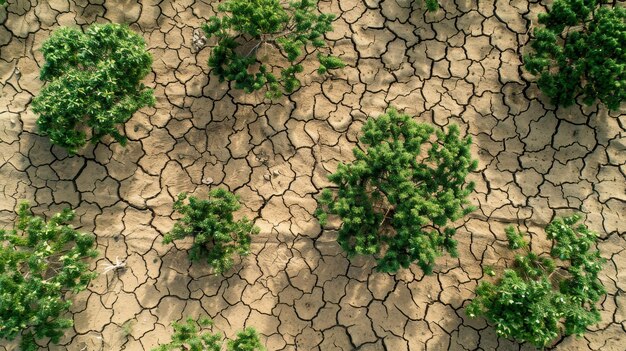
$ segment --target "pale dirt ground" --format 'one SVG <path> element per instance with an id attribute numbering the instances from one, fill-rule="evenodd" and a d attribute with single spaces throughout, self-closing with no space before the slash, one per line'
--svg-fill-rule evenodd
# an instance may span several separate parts
<path id="1" fill-rule="evenodd" d="M 77 211 L 82 230 L 96 233 L 101 257 L 91 265 L 101 273 L 105 264 L 118 258 L 127 262 L 127 271 L 102 274 L 72 300 L 75 326 L 54 350 L 146 350 L 169 339 L 171 321 L 207 313 L 215 320 L 215 328 L 231 336 L 243 326 L 255 326 L 269 350 L 531 350 L 498 338 L 484 320 L 468 318 L 463 311 L 480 277 L 482 263 L 504 267 L 506 253 L 504 227 L 513 223 L 532 233 L 535 249 L 541 249 L 542 227 L 556 215 L 582 211 L 589 226 L 603 236 L 599 247 L 608 261 L 601 277 L 609 293 L 602 303 L 602 322 L 580 339 L 569 337 L 557 342 L 556 350 L 623 350 L 626 342 L 626 261 L 624 233 L 626 229 L 626 113 L 610 113 L 598 106 L 563 109 L 552 106 L 522 72 L 520 62 L 531 26 L 546 3 L 511 0 L 494 1 L 444 0 L 444 10 L 432 15 L 407 0 L 336 0 L 319 2 L 322 9 L 338 15 L 334 32 L 328 34 L 333 53 L 343 58 L 349 66 L 326 78 L 308 74 L 300 91 L 273 103 L 263 103 L 261 94 L 247 96 L 210 77 L 206 62 L 211 49 L 192 53 L 192 31 L 214 13 L 215 3 L 207 0 L 145 0 L 141 6 L 132 1 L 30 0 L 0 11 L 0 159 L 0 226 L 9 227 L 17 201 L 27 199 L 36 204 L 35 212 L 49 214 L 69 205 Z M 341 161 L 348 161 L 366 115 L 378 115 L 391 104 L 423 121 L 443 126 L 456 123 L 474 139 L 473 152 L 481 166 L 470 178 L 478 184 L 470 200 L 480 208 L 459 225 L 459 258 L 440 257 L 435 274 L 425 277 L 415 268 L 391 275 L 372 272 L 373 260 L 364 258 L 349 262 L 335 242 L 333 231 L 322 231 L 312 214 L 316 206 L 315 195 L 329 184 L 325 177 Z M 43 85 L 38 79 L 42 43 L 58 25 L 72 26 L 109 21 L 128 24 L 143 35 L 154 58 L 153 72 L 146 80 L 155 90 L 157 105 L 137 113 L 124 127 L 130 141 L 125 149 L 106 141 L 73 158 L 38 135 L 29 103 Z M 183 190 L 202 195 L 215 186 L 228 188 L 241 197 L 247 214 L 263 229 L 253 242 L 251 255 L 222 277 L 211 275 L 205 264 L 190 264 L 184 251 L 161 244 L 163 234 L 173 226 L 171 206 L 175 195 Z M 125 337 L 120 326 L 131 320 L 131 334 Z"/>

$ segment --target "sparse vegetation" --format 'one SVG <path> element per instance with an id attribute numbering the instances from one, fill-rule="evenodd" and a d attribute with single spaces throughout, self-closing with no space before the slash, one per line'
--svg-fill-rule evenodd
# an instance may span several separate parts
<path id="1" fill-rule="evenodd" d="M 132 320 L 128 320 L 121 325 L 121 328 L 123 336 L 126 338 L 131 335 L 133 329 L 134 323 L 135 322 L 131 319 Z"/>
<path id="2" fill-rule="evenodd" d="M 456 231 L 449 223 L 472 211 L 473 207 L 463 207 L 468 203 L 467 197 L 474 187 L 472 183 L 466 184 L 465 179 L 468 173 L 477 168 L 477 162 L 471 159 L 470 152 L 471 138 L 459 138 L 459 129 L 452 124 L 447 131 L 436 130 L 431 125 L 414 122 L 410 116 L 392 109 L 377 118 L 370 118 L 364 126 L 360 140 L 366 149 L 355 148 L 353 152 L 356 160 L 347 164 L 339 164 L 336 171 L 328 177 L 338 188 L 335 196 L 330 189 L 323 190 L 317 215 L 323 226 L 329 215 L 338 215 L 343 222 L 339 231 L 338 242 L 349 256 L 359 254 L 376 255 L 379 271 L 394 272 L 415 262 L 428 274 L 432 271 L 435 259 L 445 250 L 454 256 L 456 252 L 456 242 L 452 237 Z"/>
<path id="3" fill-rule="evenodd" d="M 551 255 L 542 255 L 531 252 L 522 234 L 509 227 L 506 232 L 510 249 L 524 251 L 524 255 L 516 255 L 514 268 L 505 270 L 503 277 L 494 283 L 482 281 L 476 291 L 477 297 L 467 306 L 467 312 L 470 317 L 483 316 L 494 325 L 499 336 L 533 344 L 540 348 L 550 345 L 560 334 L 569 335 L 582 335 L 587 327 L 600 321 L 600 316 L 596 305 L 606 291 L 597 277 L 605 260 L 600 257 L 599 251 L 593 249 L 598 236 L 583 225 L 575 225 L 580 219 L 579 215 L 553 220 L 546 228 L 547 238 L 552 241 Z"/>
<path id="4" fill-rule="evenodd" d="M 296 61 L 302 57 L 305 46 L 310 45 L 318 50 L 325 46 L 324 34 L 332 30 L 333 14 L 317 14 L 317 0 L 298 0 L 289 2 L 286 6 L 278 0 L 229 0 L 217 6 L 221 17 L 211 17 L 208 24 L 203 26 L 206 36 L 217 38 L 217 44 L 212 50 L 208 63 L 213 73 L 222 81 L 233 81 L 235 89 L 242 89 L 248 93 L 266 88 L 266 97 L 275 98 L 285 93 L 291 93 L 300 87 L 300 81 L 296 75 L 303 71 L 303 66 Z M 275 75 L 271 68 L 261 58 L 258 51 L 267 45 L 277 49 L 291 65 L 281 69 L 280 78 Z M 319 66 L 318 73 L 323 74 L 330 70 L 343 67 L 343 63 L 339 58 L 318 53 Z"/>
<path id="5" fill-rule="evenodd" d="M 569 106 L 573 104 L 578 96 L 582 96 L 582 101 L 589 106 L 598 100 L 612 110 L 617 110 L 622 102 L 626 100 L 626 30 L 626 9 L 615 5 L 609 7 L 604 5 L 605 0 L 555 0 L 548 14 L 539 14 L 539 22 L 544 27 L 536 28 L 531 46 L 535 50 L 525 57 L 525 68 L 532 74 L 538 76 L 537 85 L 557 105 Z"/>
<path id="6" fill-rule="evenodd" d="M 425 6 L 426 4 L 426 9 L 430 12 L 434 12 L 438 10 L 440 7 L 438 0 L 424 0 Z"/>
<path id="7" fill-rule="evenodd" d="M 17 210 L 17 222 L 13 231 L 0 230 L 0 338 L 12 340 L 21 335 L 20 350 L 25 351 L 35 351 L 39 349 L 36 343 L 37 339 L 50 338 L 51 343 L 57 343 L 63 335 L 65 330 L 73 325 L 73 321 L 65 316 L 72 303 L 66 299 L 68 292 L 78 292 L 84 289 L 95 274 L 89 271 L 89 266 L 85 259 L 98 255 L 94 248 L 94 236 L 76 231 L 68 224 L 74 217 L 74 212 L 67 209 L 53 216 L 46 222 L 41 217 L 33 216 L 27 203 L 22 203 Z"/>
<path id="8" fill-rule="evenodd" d="M 40 115 L 37 123 L 42 134 L 50 137 L 51 142 L 64 148 L 70 153 L 75 153 L 89 141 L 96 143 L 107 135 L 124 145 L 127 139 L 120 131 L 118 125 L 124 123 L 140 108 L 154 105 L 153 91 L 140 82 L 151 71 L 152 57 L 146 50 L 143 38 L 124 25 L 114 24 L 92 24 L 84 33 L 78 29 L 63 27 L 54 31 L 50 38 L 43 43 L 42 50 L 45 61 L 40 73 L 41 80 L 48 82 L 32 103 L 33 111 Z"/>
<path id="9" fill-rule="evenodd" d="M 188 195 L 184 193 L 180 194 L 174 204 L 174 209 L 182 215 L 170 233 L 166 234 L 163 243 L 170 243 L 175 240 L 185 238 L 190 236 L 194 238 L 194 243 L 189 252 L 192 260 L 205 258 L 209 264 L 218 273 L 228 270 L 234 263 L 233 254 L 247 255 L 250 249 L 251 235 L 258 233 L 259 229 L 250 221 L 246 218 L 235 220 L 233 215 L 240 207 L 237 197 L 224 189 L 215 189 L 210 192 L 207 200 L 201 200 L 193 196 L 188 197 L 188 203 L 184 203 Z"/>
<path id="10" fill-rule="evenodd" d="M 223 350 L 222 335 L 201 330 L 212 325 L 212 321 L 207 318 L 201 318 L 196 322 L 192 318 L 188 318 L 184 323 L 177 322 L 171 323 L 174 330 L 171 343 L 161 345 L 151 351 L 219 351 Z M 228 340 L 226 344 L 226 351 L 265 351 L 257 333 L 253 328 L 248 328 L 239 332 L 234 340 Z"/>

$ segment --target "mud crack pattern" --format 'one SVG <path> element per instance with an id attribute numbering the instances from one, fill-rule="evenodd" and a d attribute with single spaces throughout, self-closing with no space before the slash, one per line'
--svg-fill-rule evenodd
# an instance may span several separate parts
<path id="1" fill-rule="evenodd" d="M 52 350 L 146 350 L 169 339 L 171 321 L 206 313 L 228 337 L 245 326 L 257 327 L 268 350 L 531 350 L 497 337 L 482 319 L 468 319 L 463 310 L 482 275 L 481 265 L 503 266 L 509 256 L 503 227 L 512 224 L 531 233 L 535 250 L 546 250 L 542 229 L 554 216 L 582 210 L 590 227 L 603 234 L 599 246 L 608 263 L 600 276 L 609 293 L 602 302 L 602 322 L 580 339 L 569 337 L 558 341 L 555 350 L 622 350 L 626 337 L 626 241 L 626 113 L 608 113 L 602 106 L 554 108 L 521 69 L 521 57 L 538 13 L 545 11 L 547 2 L 512 0 L 442 0 L 443 11 L 427 15 L 417 0 L 322 0 L 319 7 L 338 16 L 328 37 L 332 51 L 349 65 L 328 78 L 316 76 L 313 60 L 305 60 L 304 86 L 295 93 L 271 103 L 263 103 L 262 94 L 244 95 L 211 77 L 206 64 L 212 42 L 198 53 L 193 50 L 193 32 L 215 12 L 217 3 L 206 0 L 89 1 L 85 0 L 17 0 L 0 12 L 0 227 L 11 226 L 17 201 L 29 199 L 38 214 L 50 214 L 68 206 L 77 210 L 81 230 L 95 233 L 101 256 L 91 267 L 99 271 L 118 258 L 127 263 L 127 270 L 99 275 L 86 290 L 76 296 L 71 310 L 76 324 Z M 372 259 L 360 258 L 349 262 L 335 241 L 334 230 L 322 230 L 313 216 L 318 192 L 329 184 L 325 176 L 341 161 L 348 161 L 366 116 L 381 114 L 389 104 L 416 116 L 416 120 L 444 126 L 454 122 L 474 139 L 473 153 L 481 167 L 470 178 L 478 184 L 471 200 L 479 209 L 458 225 L 459 258 L 440 257 L 433 276 L 425 276 L 414 268 L 392 275 L 374 272 Z M 124 127 L 130 140 L 126 148 L 108 142 L 89 147 L 73 158 L 38 135 L 29 103 L 42 87 L 37 75 L 43 61 L 39 48 L 57 26 L 82 26 L 96 22 L 126 23 L 143 35 L 154 58 L 153 72 L 145 81 L 156 90 L 157 106 L 138 111 Z M 226 187 L 240 196 L 245 207 L 241 214 L 255 219 L 262 232 L 253 239 L 252 253 L 223 276 L 210 275 L 205 264 L 190 264 L 184 249 L 190 243 L 162 246 L 162 236 L 173 226 L 172 205 L 175 195 L 184 190 L 201 196 L 214 186 Z M 126 336 L 121 325 L 131 320 L 130 333 Z"/>

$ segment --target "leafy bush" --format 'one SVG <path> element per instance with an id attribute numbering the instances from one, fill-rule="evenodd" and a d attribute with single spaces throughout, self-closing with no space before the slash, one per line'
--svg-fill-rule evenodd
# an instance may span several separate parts
<path id="1" fill-rule="evenodd" d="M 302 65 L 294 62 L 302 55 L 304 46 L 309 43 L 318 48 L 325 47 L 324 34 L 332 29 L 333 14 L 316 14 L 316 0 L 298 0 L 289 2 L 288 6 L 284 7 L 279 0 L 229 0 L 217 7 L 222 14 L 221 18 L 213 16 L 203 27 L 207 37 L 216 36 L 218 45 L 213 48 L 208 63 L 213 73 L 222 81 L 226 80 L 235 82 L 235 88 L 244 90 L 248 93 L 267 87 L 267 97 L 272 98 L 279 97 L 283 92 L 291 93 L 301 85 L 296 75 L 304 70 Z M 265 45 L 271 45 L 280 50 L 292 65 L 281 70 L 281 78 L 277 78 L 265 64 L 257 58 L 258 50 Z M 331 69 L 343 67 L 343 62 L 338 58 L 317 53 L 320 64 L 318 71 L 321 75 Z"/>
<path id="2" fill-rule="evenodd" d="M 28 203 L 23 203 L 18 208 L 16 230 L 0 230 L 0 338 L 12 340 L 21 334 L 22 338 L 20 349 L 24 351 L 39 350 L 35 339 L 48 338 L 56 344 L 63 334 L 63 330 L 74 325 L 72 320 L 61 316 L 69 310 L 72 302 L 64 300 L 68 291 L 77 292 L 84 289 L 94 276 L 84 259 L 96 256 L 93 236 L 78 232 L 66 224 L 74 218 L 74 212 L 67 209 L 55 215 L 47 222 L 30 214 Z"/>
<path id="3" fill-rule="evenodd" d="M 237 197 L 224 189 L 215 189 L 209 192 L 208 200 L 200 200 L 190 195 L 188 205 L 183 202 L 188 196 L 184 193 L 179 194 L 173 208 L 183 216 L 175 225 L 172 231 L 165 235 L 164 243 L 170 243 L 174 240 L 191 236 L 195 239 L 190 252 L 190 259 L 195 260 L 206 257 L 208 263 L 219 273 L 227 270 L 233 266 L 232 254 L 236 252 L 242 255 L 248 255 L 251 241 L 251 234 L 256 234 L 260 231 L 246 218 L 237 221 L 233 220 L 233 212 L 237 211 L 240 207 Z"/>
<path id="4" fill-rule="evenodd" d="M 588 326 L 600 321 L 600 315 L 595 305 L 606 291 L 597 277 L 604 261 L 597 250 L 592 250 L 598 236 L 583 225 L 574 226 L 581 218 L 576 215 L 562 219 L 557 218 L 546 227 L 547 237 L 553 242 L 550 255 L 539 255 L 531 252 L 521 233 L 516 233 L 512 226 L 506 229 L 510 249 L 524 249 L 525 255 L 516 255 L 514 268 L 505 270 L 504 277 L 495 283 L 481 282 L 476 292 L 477 296 L 467 307 L 467 312 L 470 317 L 483 316 L 495 325 L 498 335 L 524 342 L 529 342 L 538 347 L 545 347 L 555 340 L 561 333 L 568 335 L 582 335 Z"/>
<path id="5" fill-rule="evenodd" d="M 90 140 L 95 143 L 106 135 L 110 135 L 124 146 L 126 139 L 119 131 L 117 125 L 125 122 L 139 109 L 148 105 L 154 105 L 153 92 L 140 82 L 151 70 L 152 56 L 146 51 L 144 39 L 126 26 L 115 24 L 93 24 L 84 33 L 74 28 L 61 28 L 55 31 L 42 47 L 45 63 L 40 72 L 40 79 L 49 82 L 33 101 L 33 111 L 40 115 L 37 122 L 41 132 L 49 136 L 52 142 L 74 153 Z"/>
<path id="6" fill-rule="evenodd" d="M 433 138 L 434 127 L 414 122 L 409 116 L 390 109 L 387 113 L 366 122 L 360 141 L 367 146 L 365 152 L 356 147 L 353 151 L 356 160 L 349 164 L 339 164 L 336 172 L 328 177 L 339 188 L 335 197 L 329 189 L 323 190 L 317 215 L 322 225 L 326 222 L 328 214 L 337 215 L 343 220 L 337 240 L 349 256 L 357 254 L 373 254 L 377 256 L 378 271 L 395 272 L 402 267 L 407 268 L 414 260 L 427 274 L 432 271 L 435 259 L 443 248 L 456 256 L 456 241 L 452 239 L 456 229 L 449 227 L 449 221 L 453 221 L 472 211 L 472 207 L 462 208 L 468 202 L 466 198 L 473 188 L 473 183 L 465 184 L 466 175 L 477 167 L 476 161 L 471 159 L 470 152 L 471 138 L 460 139 L 458 127 L 451 125 L 446 133 L 438 130 Z M 426 150 L 426 156 L 420 156 Z"/>
<path id="7" fill-rule="evenodd" d="M 440 6 L 439 5 L 438 0 L 424 0 L 424 2 L 428 11 L 430 12 L 434 12 L 438 10 Z"/>
<path id="8" fill-rule="evenodd" d="M 539 16 L 539 21 L 544 27 L 535 29 L 535 38 L 531 45 L 535 52 L 525 57 L 525 67 L 532 74 L 539 76 L 537 84 L 544 93 L 549 96 L 554 104 L 566 106 L 572 105 L 578 95 L 582 94 L 583 102 L 589 105 L 599 100 L 612 110 L 618 109 L 621 102 L 626 101 L 626 46 L 626 9 L 617 7 L 613 8 L 602 6 L 603 0 L 555 0 L 551 10 Z"/>
<path id="9" fill-rule="evenodd" d="M 172 323 L 174 330 L 171 342 L 153 349 L 152 351 L 172 351 L 176 350 L 203 351 L 221 351 L 223 342 L 220 341 L 221 335 L 208 332 L 201 333 L 201 329 L 212 325 L 212 321 L 206 318 L 202 318 L 196 323 L 192 318 L 188 318 L 185 323 L 180 323 L 176 322 Z M 257 332 L 252 328 L 246 328 L 245 330 L 238 333 L 236 339 L 227 341 L 227 351 L 263 351 L 265 350 L 260 341 Z"/>

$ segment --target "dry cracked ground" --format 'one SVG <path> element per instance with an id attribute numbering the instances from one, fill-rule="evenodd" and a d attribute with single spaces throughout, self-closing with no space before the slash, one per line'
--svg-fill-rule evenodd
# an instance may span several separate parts
<path id="1" fill-rule="evenodd" d="M 314 65 L 308 62 L 302 88 L 290 96 L 268 103 L 259 94 L 245 95 L 212 78 L 206 64 L 211 44 L 197 53 L 192 48 L 193 31 L 215 13 L 216 1 L 203 0 L 88 1 L 84 0 L 18 0 L 0 12 L 0 227 L 10 227 L 16 203 L 24 198 L 33 202 L 36 213 L 51 214 L 68 205 L 78 211 L 81 230 L 95 233 L 101 255 L 91 266 L 100 273 L 85 292 L 76 295 L 71 311 L 76 324 L 52 350 L 146 350 L 170 339 L 170 322 L 184 317 L 208 314 L 228 337 L 245 326 L 256 327 L 269 350 L 531 350 L 498 337 L 483 319 L 470 319 L 463 311 L 482 275 L 481 265 L 505 266 L 508 256 L 503 228 L 512 224 L 530 232 L 535 250 L 545 250 L 542 229 L 554 216 L 582 211 L 589 226 L 602 235 L 599 247 L 607 262 L 601 278 L 609 294 L 601 301 L 602 321 L 581 338 L 568 337 L 556 342 L 555 350 L 623 350 L 626 339 L 626 151 L 626 113 L 608 113 L 604 106 L 556 108 L 545 99 L 521 68 L 521 57 L 538 13 L 545 10 L 546 2 L 515 0 L 443 0 L 443 11 L 425 15 L 421 4 L 406 0 L 321 0 L 321 10 L 337 14 L 333 32 L 327 35 L 333 52 L 349 65 L 326 78 L 313 74 Z M 376 273 L 369 257 L 348 261 L 335 241 L 335 231 L 322 229 L 312 215 L 319 190 L 329 185 L 326 176 L 340 161 L 348 161 L 366 116 L 381 114 L 389 104 L 416 116 L 416 120 L 444 126 L 454 122 L 474 139 L 473 153 L 481 165 L 470 178 L 478 184 L 470 200 L 479 208 L 458 226 L 459 258 L 440 257 L 434 276 L 425 276 L 415 267 L 393 275 Z M 43 60 L 39 48 L 57 26 L 83 26 L 96 22 L 126 23 L 143 35 L 154 58 L 153 71 L 145 81 L 156 90 L 157 106 L 138 111 L 124 127 L 130 141 L 125 149 L 109 141 L 88 148 L 73 158 L 39 135 L 29 103 L 42 87 L 37 75 Z M 255 219 L 262 232 L 253 239 L 252 253 L 223 276 L 212 275 L 205 264 L 190 264 L 185 250 L 189 243 L 164 246 L 161 238 L 173 226 L 172 203 L 177 193 L 187 191 L 200 195 L 217 186 L 233 190 L 246 206 L 242 214 Z M 127 263 L 126 270 L 103 274 L 105 265 L 118 259 Z"/>

